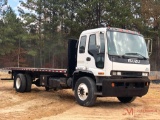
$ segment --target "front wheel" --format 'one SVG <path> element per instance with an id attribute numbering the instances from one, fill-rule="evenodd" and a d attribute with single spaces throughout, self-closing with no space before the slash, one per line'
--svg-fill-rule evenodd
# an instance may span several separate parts
<path id="1" fill-rule="evenodd" d="M 137 97 L 117 97 L 120 102 L 125 103 L 129 103 L 133 102 L 136 98 Z"/>
<path id="2" fill-rule="evenodd" d="M 75 88 L 75 97 L 77 101 L 80 105 L 90 107 L 88 106 L 93 106 L 95 103 L 97 96 L 95 94 L 96 90 L 96 86 L 94 81 L 92 81 L 94 80 L 88 77 L 82 77 L 81 79 L 80 77 L 76 83 Z"/>

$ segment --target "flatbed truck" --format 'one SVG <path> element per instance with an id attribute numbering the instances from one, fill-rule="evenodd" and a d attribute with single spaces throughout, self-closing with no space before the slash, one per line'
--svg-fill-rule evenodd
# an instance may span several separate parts
<path id="1" fill-rule="evenodd" d="M 65 89 L 71 88 L 74 92 L 75 98 L 78 103 L 83 106 L 94 106 L 97 97 L 117 97 L 119 101 L 125 103 L 129 103 L 133 101 L 137 97 L 142 97 L 148 92 L 150 81 L 148 77 L 150 72 L 150 68 L 148 52 L 146 43 L 144 37 L 139 33 L 134 31 L 123 29 L 111 27 L 103 27 L 94 29 L 86 30 L 81 33 L 79 40 L 71 39 L 68 42 L 68 64 L 67 69 L 38 68 L 18 67 L 8 67 L 3 70 L 8 70 L 11 75 L 11 78 L 14 82 L 13 86 L 17 92 L 30 92 L 32 84 L 34 84 L 39 87 L 45 87 L 46 90 L 53 89 Z"/>

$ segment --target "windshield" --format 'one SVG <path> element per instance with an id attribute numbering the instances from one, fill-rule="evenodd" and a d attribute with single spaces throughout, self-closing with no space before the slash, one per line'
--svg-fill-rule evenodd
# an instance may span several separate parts
<path id="1" fill-rule="evenodd" d="M 136 56 L 148 58 L 148 54 L 146 44 L 144 38 L 141 36 L 133 34 L 125 33 L 110 31 L 107 32 L 108 42 L 108 49 L 109 55 L 114 55 L 121 56 L 125 55 L 132 56 Z"/>

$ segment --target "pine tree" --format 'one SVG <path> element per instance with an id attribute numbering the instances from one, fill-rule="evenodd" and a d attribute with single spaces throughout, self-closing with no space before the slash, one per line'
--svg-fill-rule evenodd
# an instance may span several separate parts
<path id="1" fill-rule="evenodd" d="M 21 21 L 16 16 L 16 15 L 10 7 L 9 9 L 3 18 L 0 23 L 1 24 L 0 31 L 0 41 L 1 39 L 0 46 L 0 53 L 2 61 L 4 61 L 4 65 L 6 62 L 6 64 L 14 66 L 19 66 L 20 62 L 22 63 L 20 64 L 24 64 L 25 60 L 21 61 L 19 60 L 23 58 L 19 56 L 23 55 L 21 53 L 23 50 L 23 52 L 25 51 L 23 47 L 23 39 L 24 29 L 23 29 Z M 8 55 L 12 53 L 12 54 L 12 58 L 9 58 L 10 56 L 8 56 Z M 22 51 L 20 51 L 21 48 Z M 21 47 L 20 45 L 21 42 Z M 14 60 L 12 59 L 13 58 L 14 58 Z M 8 57 L 6 57 L 7 55 Z M 6 60 L 7 59 L 9 60 Z"/>

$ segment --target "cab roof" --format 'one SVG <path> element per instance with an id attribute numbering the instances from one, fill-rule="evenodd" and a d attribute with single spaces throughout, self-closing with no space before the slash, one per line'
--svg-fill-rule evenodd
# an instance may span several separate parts
<path id="1" fill-rule="evenodd" d="M 112 31 L 126 33 L 138 35 L 139 35 L 143 36 L 141 34 L 135 31 L 124 29 L 112 27 L 101 27 L 103 28 L 98 28 L 86 30 L 81 33 L 81 35 L 88 34 L 90 34 L 100 32 L 106 32 L 106 29 L 108 31 Z"/>

